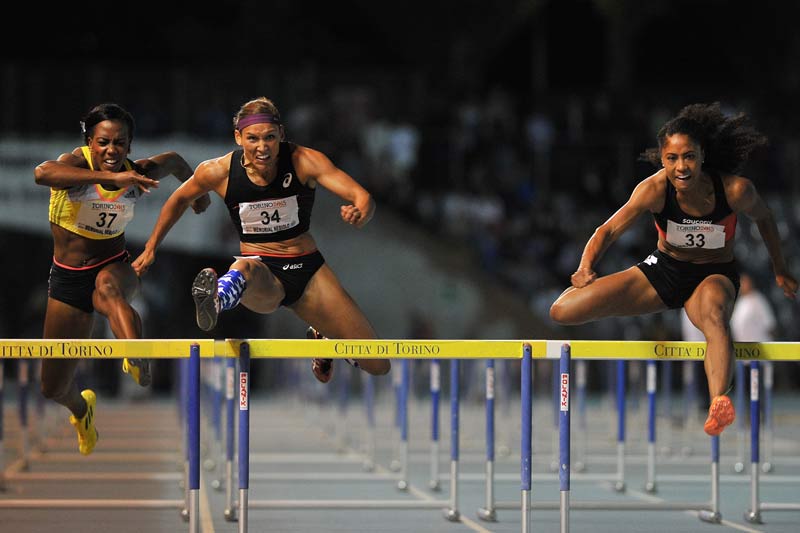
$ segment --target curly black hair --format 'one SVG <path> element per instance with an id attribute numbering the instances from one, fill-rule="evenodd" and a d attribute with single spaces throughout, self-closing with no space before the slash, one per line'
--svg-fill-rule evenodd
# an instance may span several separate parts
<path id="1" fill-rule="evenodd" d="M 676 116 L 665 123 L 657 134 L 658 147 L 649 148 L 640 155 L 640 160 L 649 161 L 657 167 L 661 166 L 661 150 L 668 136 L 678 133 L 687 135 L 702 147 L 704 154 L 704 165 L 722 172 L 734 174 L 738 173 L 747 162 L 752 151 L 769 143 L 767 137 L 758 131 L 750 124 L 746 113 L 740 112 L 732 116 L 727 116 L 722 112 L 719 101 L 709 104 L 693 104 L 685 106 Z"/>

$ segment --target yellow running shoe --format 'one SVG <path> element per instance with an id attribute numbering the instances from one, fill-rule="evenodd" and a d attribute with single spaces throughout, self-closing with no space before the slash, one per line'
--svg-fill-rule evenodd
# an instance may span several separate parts
<path id="1" fill-rule="evenodd" d="M 717 436 L 721 434 L 724 429 L 734 421 L 735 417 L 735 411 L 734 406 L 727 394 L 714 397 L 709 408 L 709 413 L 704 425 L 704 431 L 711 436 Z"/>
<path id="2" fill-rule="evenodd" d="M 149 386 L 151 382 L 151 378 L 150 363 L 149 359 L 125 358 L 123 360 L 122 368 L 123 372 L 129 374 L 137 384 L 143 387 Z"/>
<path id="3" fill-rule="evenodd" d="M 94 392 L 88 388 L 80 392 L 87 405 L 87 410 L 85 414 L 81 419 L 77 419 L 74 415 L 70 415 L 70 423 L 75 427 L 78 434 L 79 444 L 79 450 L 81 454 L 88 455 L 92 452 L 97 442 L 99 435 L 95 427 L 94 420 L 94 414 L 96 403 L 96 396 Z"/>

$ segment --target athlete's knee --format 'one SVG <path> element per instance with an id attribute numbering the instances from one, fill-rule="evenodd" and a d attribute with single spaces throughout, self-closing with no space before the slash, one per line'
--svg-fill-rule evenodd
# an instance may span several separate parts
<path id="1" fill-rule="evenodd" d="M 561 325 L 575 325 L 580 323 L 579 318 L 574 311 L 576 307 L 560 300 L 556 300 L 550 307 L 550 316 L 553 321 Z"/>
<path id="2" fill-rule="evenodd" d="M 101 272 L 97 277 L 95 284 L 95 290 L 93 296 L 93 300 L 101 305 L 104 302 L 120 299 L 124 299 L 124 294 L 122 289 L 114 276 L 107 272 Z"/>

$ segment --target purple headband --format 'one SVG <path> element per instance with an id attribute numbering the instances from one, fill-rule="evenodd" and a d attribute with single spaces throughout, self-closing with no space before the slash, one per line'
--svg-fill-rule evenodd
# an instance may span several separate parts
<path id="1" fill-rule="evenodd" d="M 266 123 L 281 124 L 279 117 L 275 115 L 266 113 L 255 114 L 246 116 L 238 120 L 236 128 L 241 131 L 248 126 L 259 123 Z"/>

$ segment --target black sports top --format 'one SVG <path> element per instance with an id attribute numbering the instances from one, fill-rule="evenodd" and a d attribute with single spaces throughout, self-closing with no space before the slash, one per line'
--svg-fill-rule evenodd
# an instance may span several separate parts
<path id="1" fill-rule="evenodd" d="M 653 215 L 660 238 L 677 247 L 684 248 L 706 248 L 711 249 L 724 247 L 725 243 L 735 236 L 737 216 L 730 207 L 725 196 L 724 186 L 721 177 L 715 172 L 708 171 L 714 187 L 715 203 L 712 212 L 701 217 L 691 216 L 682 211 L 677 200 L 677 192 L 668 179 L 666 185 L 666 195 L 664 207 L 661 212 Z"/>
<path id="2" fill-rule="evenodd" d="M 295 237 L 309 230 L 315 190 L 302 184 L 298 178 L 291 157 L 296 145 L 288 142 L 280 142 L 276 177 L 270 184 L 263 186 L 256 185 L 248 177 L 242 164 L 243 150 L 239 149 L 233 152 L 230 165 L 228 184 L 224 200 L 232 221 L 238 232 L 242 242 L 275 242 Z"/>

